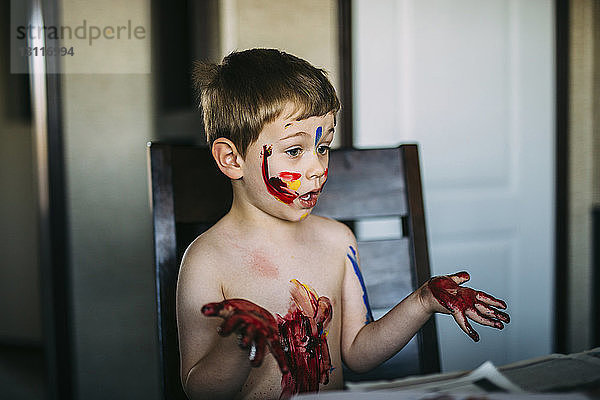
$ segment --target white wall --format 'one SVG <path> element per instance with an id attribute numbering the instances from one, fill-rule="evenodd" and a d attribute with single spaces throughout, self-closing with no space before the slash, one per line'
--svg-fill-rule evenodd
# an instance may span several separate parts
<path id="1" fill-rule="evenodd" d="M 221 34 L 221 58 L 235 50 L 243 50 L 257 47 L 266 48 L 276 48 L 307 60 L 312 64 L 327 71 L 334 87 L 339 91 L 339 69 L 338 62 L 339 56 L 337 10 L 337 2 L 333 0 L 228 0 L 219 1 Z M 339 134 L 334 141 L 334 147 L 339 141 Z M 343 129 L 341 124 L 337 129 Z"/>

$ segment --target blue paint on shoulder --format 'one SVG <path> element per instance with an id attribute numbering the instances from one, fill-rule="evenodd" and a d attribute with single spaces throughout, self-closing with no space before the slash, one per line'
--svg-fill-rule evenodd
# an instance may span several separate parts
<path id="1" fill-rule="evenodd" d="M 316 131 L 315 142 L 315 147 L 317 146 L 322 135 L 322 127 L 319 126 Z"/>
<path id="2" fill-rule="evenodd" d="M 354 271 L 358 278 L 363 292 L 363 301 L 365 305 L 367 310 L 366 315 L 366 319 L 365 324 L 367 324 L 374 321 L 368 298 L 366 287 L 364 280 L 359 268 L 358 261 L 356 257 L 356 250 L 352 246 L 348 246 L 352 254 L 348 253 L 347 256 L 353 265 Z"/>

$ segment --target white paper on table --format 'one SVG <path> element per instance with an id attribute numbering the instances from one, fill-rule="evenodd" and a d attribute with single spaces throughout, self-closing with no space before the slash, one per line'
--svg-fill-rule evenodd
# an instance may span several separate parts
<path id="1" fill-rule="evenodd" d="M 446 380 L 443 376 L 429 376 L 404 379 L 393 381 L 383 381 L 364 383 L 352 383 L 348 382 L 347 386 L 350 391 L 362 391 L 385 390 L 394 391 L 407 390 L 425 392 L 458 393 L 464 393 L 483 394 L 493 392 L 520 393 L 524 392 L 521 388 L 514 384 L 501 374 L 489 360 L 465 376 L 455 377 L 450 374 Z"/>

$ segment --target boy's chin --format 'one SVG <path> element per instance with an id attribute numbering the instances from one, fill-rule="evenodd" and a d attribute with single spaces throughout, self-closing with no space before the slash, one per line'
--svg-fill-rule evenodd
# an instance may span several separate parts
<path id="1" fill-rule="evenodd" d="M 299 222 L 304 220 L 310 215 L 312 210 L 310 209 L 307 209 L 303 210 L 294 210 L 294 212 L 289 212 L 281 219 L 284 219 L 291 222 Z"/>
<path id="2" fill-rule="evenodd" d="M 305 209 L 299 208 L 292 206 L 285 206 L 288 208 L 282 210 L 275 215 L 277 218 L 291 222 L 299 222 L 305 220 L 311 213 L 313 209 Z"/>

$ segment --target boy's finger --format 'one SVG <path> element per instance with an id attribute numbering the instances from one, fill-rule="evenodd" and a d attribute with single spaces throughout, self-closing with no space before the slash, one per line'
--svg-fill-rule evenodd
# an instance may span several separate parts
<path id="1" fill-rule="evenodd" d="M 223 308 L 223 306 L 222 302 L 217 302 L 219 303 L 208 303 L 204 305 L 201 309 L 201 313 L 206 316 L 217 316 Z"/>
<path id="2" fill-rule="evenodd" d="M 450 278 L 457 284 L 459 285 L 466 282 L 470 279 L 470 275 L 466 271 L 462 271 L 448 276 Z"/>
<path id="3" fill-rule="evenodd" d="M 251 363 L 252 367 L 259 367 L 262 363 L 264 356 L 266 343 L 263 337 L 260 336 L 253 342 L 249 356 L 249 359 Z"/>
<path id="4" fill-rule="evenodd" d="M 504 325 L 500 321 L 487 317 L 481 313 L 476 309 L 470 309 L 465 312 L 467 317 L 476 322 L 482 325 L 487 326 L 493 327 L 499 329 L 503 329 Z"/>
<path id="5" fill-rule="evenodd" d="M 244 328 L 247 322 L 243 316 L 238 314 L 235 314 L 230 317 L 224 320 L 220 327 L 218 327 L 218 333 L 222 336 L 227 336 L 233 332 L 240 329 Z"/>
<path id="6" fill-rule="evenodd" d="M 476 296 L 477 299 L 488 304 L 502 309 L 506 309 L 507 307 L 506 303 L 505 302 L 490 295 L 486 293 L 481 291 L 477 291 Z"/>
<path id="7" fill-rule="evenodd" d="M 233 312 L 253 314 L 257 317 L 262 317 L 262 319 L 275 322 L 274 318 L 267 310 L 260 306 L 250 301 L 243 299 L 230 299 L 222 301 L 221 303 L 209 303 L 212 304 L 221 305 L 221 307 L 224 311 Z M 221 313 L 221 316 L 226 317 L 229 315 Z"/>
<path id="8" fill-rule="evenodd" d="M 241 333 L 240 347 L 247 348 L 253 343 L 255 335 L 256 335 L 256 329 L 254 325 L 248 325 L 245 329 L 243 333 Z"/>
<path id="9" fill-rule="evenodd" d="M 479 342 L 479 336 L 475 330 L 472 327 L 466 318 L 466 317 L 463 312 L 458 312 L 453 314 L 453 316 L 456 321 L 463 331 L 469 335 L 475 342 Z"/>
<path id="10" fill-rule="evenodd" d="M 283 375 L 289 372 L 289 368 L 288 368 L 285 354 L 278 339 L 274 340 L 267 340 L 268 345 L 269 349 L 276 360 L 279 366 L 279 368 Z"/>
<path id="11" fill-rule="evenodd" d="M 492 318 L 508 323 L 510 322 L 510 317 L 508 314 L 490 307 L 483 303 L 477 302 L 476 301 L 475 306 L 479 312 L 490 318 Z"/>

